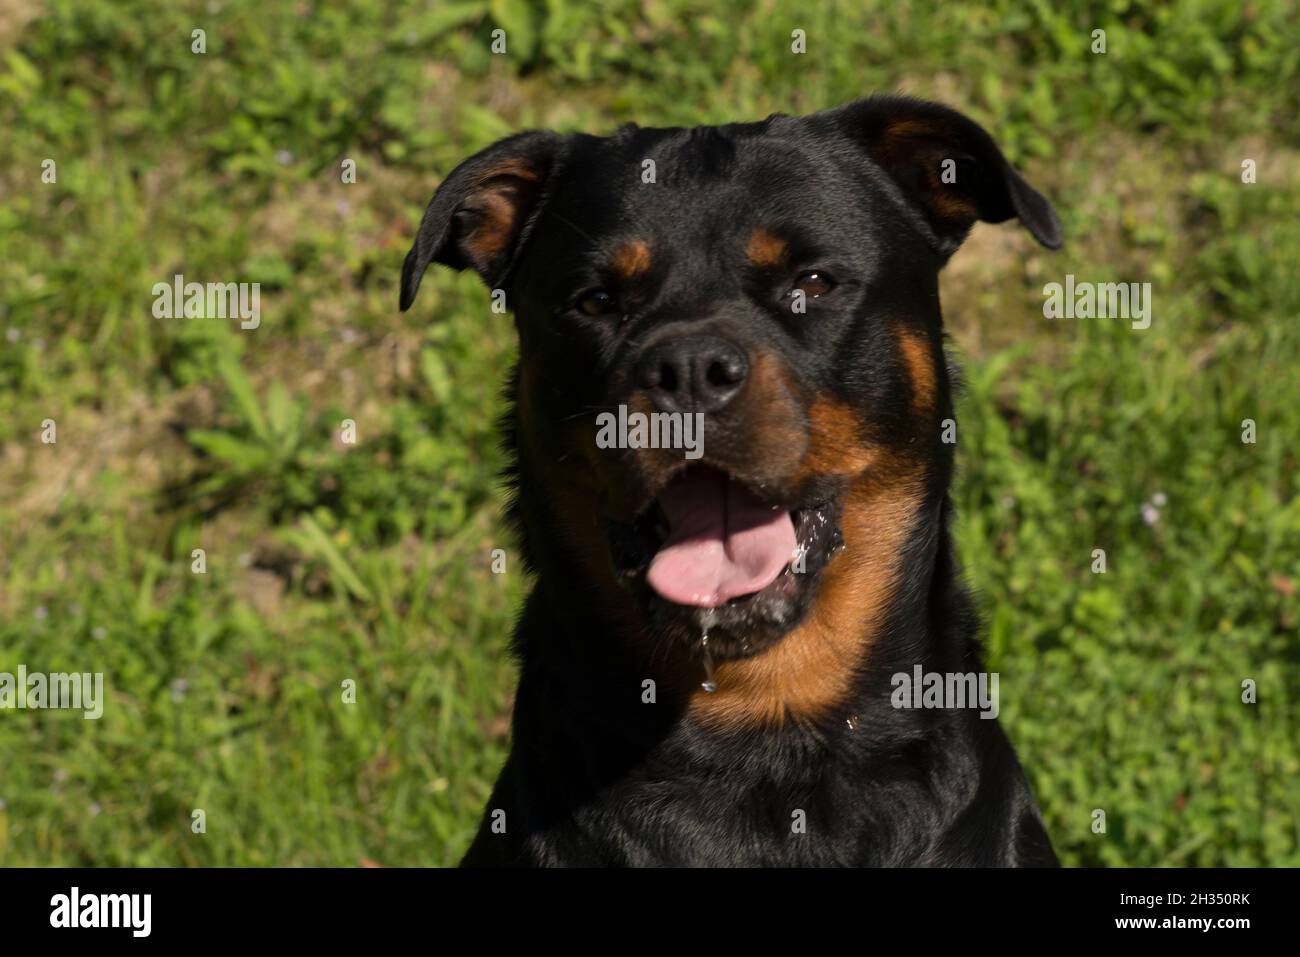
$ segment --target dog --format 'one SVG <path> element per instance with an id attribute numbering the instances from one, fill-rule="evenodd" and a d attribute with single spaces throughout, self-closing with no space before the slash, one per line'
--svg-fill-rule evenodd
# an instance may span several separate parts
<path id="1" fill-rule="evenodd" d="M 950 539 L 955 374 L 945 356 L 937 274 L 977 221 L 1018 220 L 1043 247 L 1059 249 L 1062 230 L 1052 205 L 1012 169 L 986 130 L 952 108 L 902 96 L 876 96 L 799 118 L 777 113 L 760 122 L 662 130 L 628 125 L 607 137 L 530 130 L 501 140 L 454 168 L 429 202 L 401 275 L 400 308 L 409 309 L 430 263 L 475 271 L 515 315 L 520 355 L 507 386 L 508 514 L 534 582 L 513 634 L 520 671 L 509 755 L 462 866 L 1056 866 L 1057 860 L 1017 757 L 995 717 L 970 707 L 919 707 L 898 676 L 984 674 L 976 618 Z M 699 417 L 701 442 L 695 459 L 661 443 L 597 441 L 616 409 L 620 417 Z"/>

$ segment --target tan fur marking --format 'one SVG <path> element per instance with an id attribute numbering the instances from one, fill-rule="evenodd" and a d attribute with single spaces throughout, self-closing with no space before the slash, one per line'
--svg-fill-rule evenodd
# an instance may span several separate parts
<path id="1" fill-rule="evenodd" d="M 490 262 L 503 252 L 510 240 L 517 211 L 513 203 L 500 192 L 489 192 L 482 196 L 482 219 L 464 240 L 466 253 L 477 263 L 485 264 Z"/>
<path id="2" fill-rule="evenodd" d="M 489 171 L 481 178 L 480 182 L 485 183 L 497 178 L 503 177 L 523 180 L 533 183 L 541 182 L 542 176 L 541 171 L 517 161 L 507 161 Z"/>
<path id="3" fill-rule="evenodd" d="M 479 178 L 475 192 L 480 208 L 481 219 L 471 234 L 464 238 L 464 249 L 473 261 L 481 266 L 489 263 L 505 251 L 519 227 L 522 208 L 536 191 L 542 179 L 542 172 L 516 161 L 510 161 L 492 169 Z"/>
<path id="4" fill-rule="evenodd" d="M 812 476 L 832 475 L 853 476 L 859 474 L 875 463 L 878 457 L 877 450 L 864 446 L 858 427 L 860 415 L 848 406 L 836 401 L 819 398 L 813 402 L 808 412 L 811 439 L 809 453 L 800 465 L 799 474 L 800 480 Z"/>
<path id="5" fill-rule="evenodd" d="M 763 268 L 778 266 L 785 260 L 788 248 L 786 241 L 764 229 L 757 229 L 751 234 L 746 247 L 746 257 L 750 264 L 756 267 Z"/>
<path id="6" fill-rule="evenodd" d="M 978 211 L 974 203 L 965 197 L 952 192 L 953 186 L 941 186 L 930 195 L 931 206 L 939 217 L 952 223 L 964 225 L 974 222 L 978 217 Z"/>
<path id="7" fill-rule="evenodd" d="M 978 211 L 973 201 L 961 192 L 958 183 L 944 183 L 940 170 L 928 165 L 925 170 L 925 179 L 929 190 L 930 204 L 935 213 L 942 218 L 954 223 L 963 224 L 972 222 L 978 218 Z"/>
<path id="8" fill-rule="evenodd" d="M 642 241 L 634 241 L 624 245 L 617 250 L 612 261 L 613 271 L 624 281 L 630 281 L 648 272 L 652 261 L 650 250 L 647 244 Z"/>
<path id="9" fill-rule="evenodd" d="M 912 392 L 913 409 L 919 416 L 933 412 L 936 400 L 936 375 L 933 357 L 928 343 L 922 334 L 904 328 L 898 331 L 898 344 L 908 371 Z"/>
<path id="10" fill-rule="evenodd" d="M 735 437 L 738 447 L 731 449 L 733 461 L 750 475 L 766 477 L 774 482 L 783 479 L 794 470 L 807 448 L 809 439 L 798 400 L 796 388 L 784 364 L 777 356 L 765 350 L 753 353 L 746 391 L 739 401 L 752 411 L 743 428 Z"/>
<path id="11" fill-rule="evenodd" d="M 927 120 L 915 119 L 900 119 L 887 124 L 885 131 L 885 136 L 892 141 L 917 138 L 936 139 L 944 139 L 946 131 L 940 126 Z"/>

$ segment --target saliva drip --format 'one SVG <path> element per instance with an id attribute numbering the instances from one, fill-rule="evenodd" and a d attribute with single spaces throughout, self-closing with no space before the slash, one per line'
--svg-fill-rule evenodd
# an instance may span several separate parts
<path id="1" fill-rule="evenodd" d="M 708 630 L 714 618 L 713 609 L 705 609 L 702 615 L 702 630 L 701 647 L 705 679 L 700 686 L 707 693 L 713 693 L 718 689 L 714 676 L 712 657 L 708 648 Z"/>

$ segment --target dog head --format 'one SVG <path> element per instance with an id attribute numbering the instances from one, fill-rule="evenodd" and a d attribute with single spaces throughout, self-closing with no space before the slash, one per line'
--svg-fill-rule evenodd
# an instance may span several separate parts
<path id="1" fill-rule="evenodd" d="M 540 483 L 536 520 L 560 541 L 585 578 L 629 596 L 634 617 L 653 638 L 697 649 L 707 633 L 709 653 L 725 660 L 759 655 L 811 621 L 830 636 L 886 596 L 919 513 L 943 496 L 952 457 L 940 424 L 952 413 L 938 299 L 938 272 L 977 220 L 997 223 L 1016 217 L 1044 247 L 1060 246 L 1060 225 L 1049 203 L 1013 170 L 983 128 L 948 108 L 904 98 L 877 97 L 798 119 L 777 114 L 762 122 L 689 129 L 624 128 L 609 137 L 532 132 L 509 137 L 469 159 L 447 176 L 428 207 L 402 275 L 401 307 L 410 307 L 429 263 L 476 270 L 490 288 L 504 290 L 521 338 L 514 428 L 523 481 Z"/>

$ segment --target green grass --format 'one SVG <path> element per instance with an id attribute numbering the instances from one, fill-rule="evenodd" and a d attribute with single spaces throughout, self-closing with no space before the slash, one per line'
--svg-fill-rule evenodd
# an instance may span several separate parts
<path id="1" fill-rule="evenodd" d="M 512 557 L 506 575 L 490 574 L 492 548 L 514 549 L 499 520 L 498 386 L 513 356 L 512 329 L 472 278 L 431 271 L 418 309 L 395 312 L 400 263 L 438 174 L 498 136 L 532 126 L 608 131 L 622 123 L 689 124 L 812 110 L 889 88 L 941 99 L 976 116 L 1062 212 L 1068 246 L 1046 255 L 1012 227 L 980 226 L 945 278 L 945 309 L 969 385 L 959 411 L 960 548 L 984 612 L 1006 721 L 1065 862 L 1090 865 L 1300 865 L 1300 530 L 1295 441 L 1300 432 L 1300 63 L 1294 2 L 926 3 L 749 4 L 514 2 L 165 3 L 19 0 L 0 20 L 0 670 L 104 671 L 111 700 L 97 723 L 67 712 L 0 712 L 0 864 L 451 864 L 465 848 L 505 748 L 513 669 L 504 649 L 526 583 Z M 218 319 L 155 320 L 150 287 L 180 271 L 190 279 L 261 280 L 263 325 L 254 333 Z M 1153 283 L 1154 325 L 1042 318 L 1041 286 L 1070 272 L 1083 279 Z M 494 27 L 508 30 L 509 56 L 487 53 Z M 808 31 L 809 54 L 788 53 L 793 28 Z M 1089 53 L 1092 29 L 1107 30 L 1107 54 Z M 1240 183 L 1245 157 L 1258 160 L 1259 183 Z M 1240 702 L 1244 678 L 1258 682 L 1258 705 Z M 1159 492 L 1166 503 L 1150 525 L 1141 510 Z M 194 28 L 207 30 L 207 54 L 189 52 Z M 207 574 L 191 574 L 192 549 L 206 549 Z M 343 419 L 357 422 L 357 445 L 338 440 Z M 38 441 L 44 419 L 57 421 L 58 443 Z M 1091 573 L 1093 549 L 1106 549 L 1108 573 Z M 1257 421 L 1258 443 L 1240 442 L 1244 418 Z M 190 833 L 193 809 L 207 812 L 206 834 Z M 340 163 L 356 160 L 357 183 L 340 182 Z M 57 183 L 40 182 L 44 159 L 57 162 Z M 1091 832 L 1094 808 L 1107 812 L 1106 834 Z M 344 680 L 356 681 L 356 704 L 342 703 Z"/>

